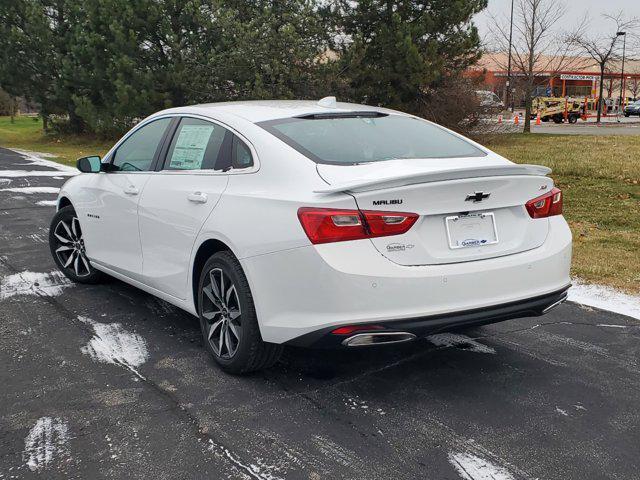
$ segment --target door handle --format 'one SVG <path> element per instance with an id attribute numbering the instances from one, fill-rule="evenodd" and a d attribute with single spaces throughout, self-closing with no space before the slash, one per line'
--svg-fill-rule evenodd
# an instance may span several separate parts
<path id="1" fill-rule="evenodd" d="M 136 186 L 132 185 L 130 185 L 124 189 L 124 193 L 128 195 L 137 195 L 139 194 L 139 190 Z"/>
<path id="2" fill-rule="evenodd" d="M 194 203 L 206 203 L 208 199 L 207 195 L 205 193 L 199 192 L 196 192 L 192 193 L 187 196 L 188 200 Z"/>

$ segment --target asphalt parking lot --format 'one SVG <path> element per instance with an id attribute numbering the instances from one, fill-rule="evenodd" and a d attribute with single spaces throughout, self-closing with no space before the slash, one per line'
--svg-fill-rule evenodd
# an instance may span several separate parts
<path id="1" fill-rule="evenodd" d="M 608 135 L 619 135 L 623 136 L 634 135 L 640 135 L 640 123 L 637 118 L 629 122 L 629 119 L 624 119 L 619 123 L 612 121 L 603 122 L 600 126 L 591 122 L 587 123 L 580 121 L 575 124 L 555 124 L 551 122 L 543 123 L 539 126 L 534 124 L 531 128 L 533 133 L 559 134 L 570 135 L 595 135 L 599 136 Z"/>
<path id="2" fill-rule="evenodd" d="M 462 332 L 434 336 L 403 347 L 332 352 L 290 349 L 277 367 L 246 377 L 231 377 L 217 369 L 202 347 L 197 320 L 164 302 L 116 280 L 98 286 L 72 285 L 57 274 L 47 245 L 48 225 L 54 211 L 55 192 L 69 174 L 5 149 L 0 152 L 0 479 L 20 478 L 287 479 L 608 479 L 640 479 L 640 324 L 632 318 L 567 303 L 543 317 L 514 320 Z"/>

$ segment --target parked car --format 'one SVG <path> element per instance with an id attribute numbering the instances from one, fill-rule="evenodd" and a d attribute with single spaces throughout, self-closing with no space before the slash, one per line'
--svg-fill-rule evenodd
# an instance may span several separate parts
<path id="1" fill-rule="evenodd" d="M 333 97 L 317 101 L 260 101 L 201 105 L 163 110 L 143 120 L 112 147 L 105 157 L 85 157 L 77 160 L 81 174 L 66 181 L 59 194 L 49 236 L 51 252 L 58 267 L 74 282 L 98 283 L 106 273 L 198 316 L 205 346 L 224 370 L 239 374 L 274 364 L 285 345 L 350 348 L 410 341 L 438 331 L 545 313 L 565 300 L 570 283 L 571 233 L 562 213 L 562 192 L 554 186 L 547 167 L 515 164 L 471 140 L 423 119 L 388 109 L 336 102 Z"/>
<path id="2" fill-rule="evenodd" d="M 503 110 L 505 106 L 501 99 L 495 93 L 491 91 L 481 90 L 476 90 L 475 93 L 478 99 L 481 108 L 486 112 L 499 112 Z"/>
<path id="3" fill-rule="evenodd" d="M 635 102 L 628 104 L 624 109 L 624 113 L 625 117 L 629 117 L 633 115 L 637 115 L 640 116 L 640 101 L 635 101 Z"/>

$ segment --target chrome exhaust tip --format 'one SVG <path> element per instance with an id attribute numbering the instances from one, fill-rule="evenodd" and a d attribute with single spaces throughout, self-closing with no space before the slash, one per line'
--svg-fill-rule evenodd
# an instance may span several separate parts
<path id="1" fill-rule="evenodd" d="M 557 301 L 545 308 L 542 312 L 542 314 L 546 314 L 547 313 L 558 306 L 563 303 L 567 300 L 568 296 L 566 293 L 561 299 Z"/>
<path id="2" fill-rule="evenodd" d="M 407 332 L 377 332 L 375 333 L 362 333 L 354 335 L 342 341 L 342 345 L 349 347 L 369 346 L 382 344 L 399 343 L 410 341 L 415 339 L 417 335 Z"/>

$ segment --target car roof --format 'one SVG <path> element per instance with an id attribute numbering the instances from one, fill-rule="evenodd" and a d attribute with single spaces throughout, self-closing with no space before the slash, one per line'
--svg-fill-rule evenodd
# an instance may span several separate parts
<path id="1" fill-rule="evenodd" d="M 178 114 L 199 114 L 214 117 L 218 114 L 231 114 L 244 119 L 253 123 L 285 118 L 322 113 L 338 113 L 372 111 L 385 113 L 402 114 L 401 112 L 383 108 L 357 104 L 338 102 L 330 107 L 320 105 L 318 101 L 304 100 L 258 100 L 254 101 L 225 102 L 204 104 L 174 108 L 157 113 L 156 115 L 169 113 Z"/>

